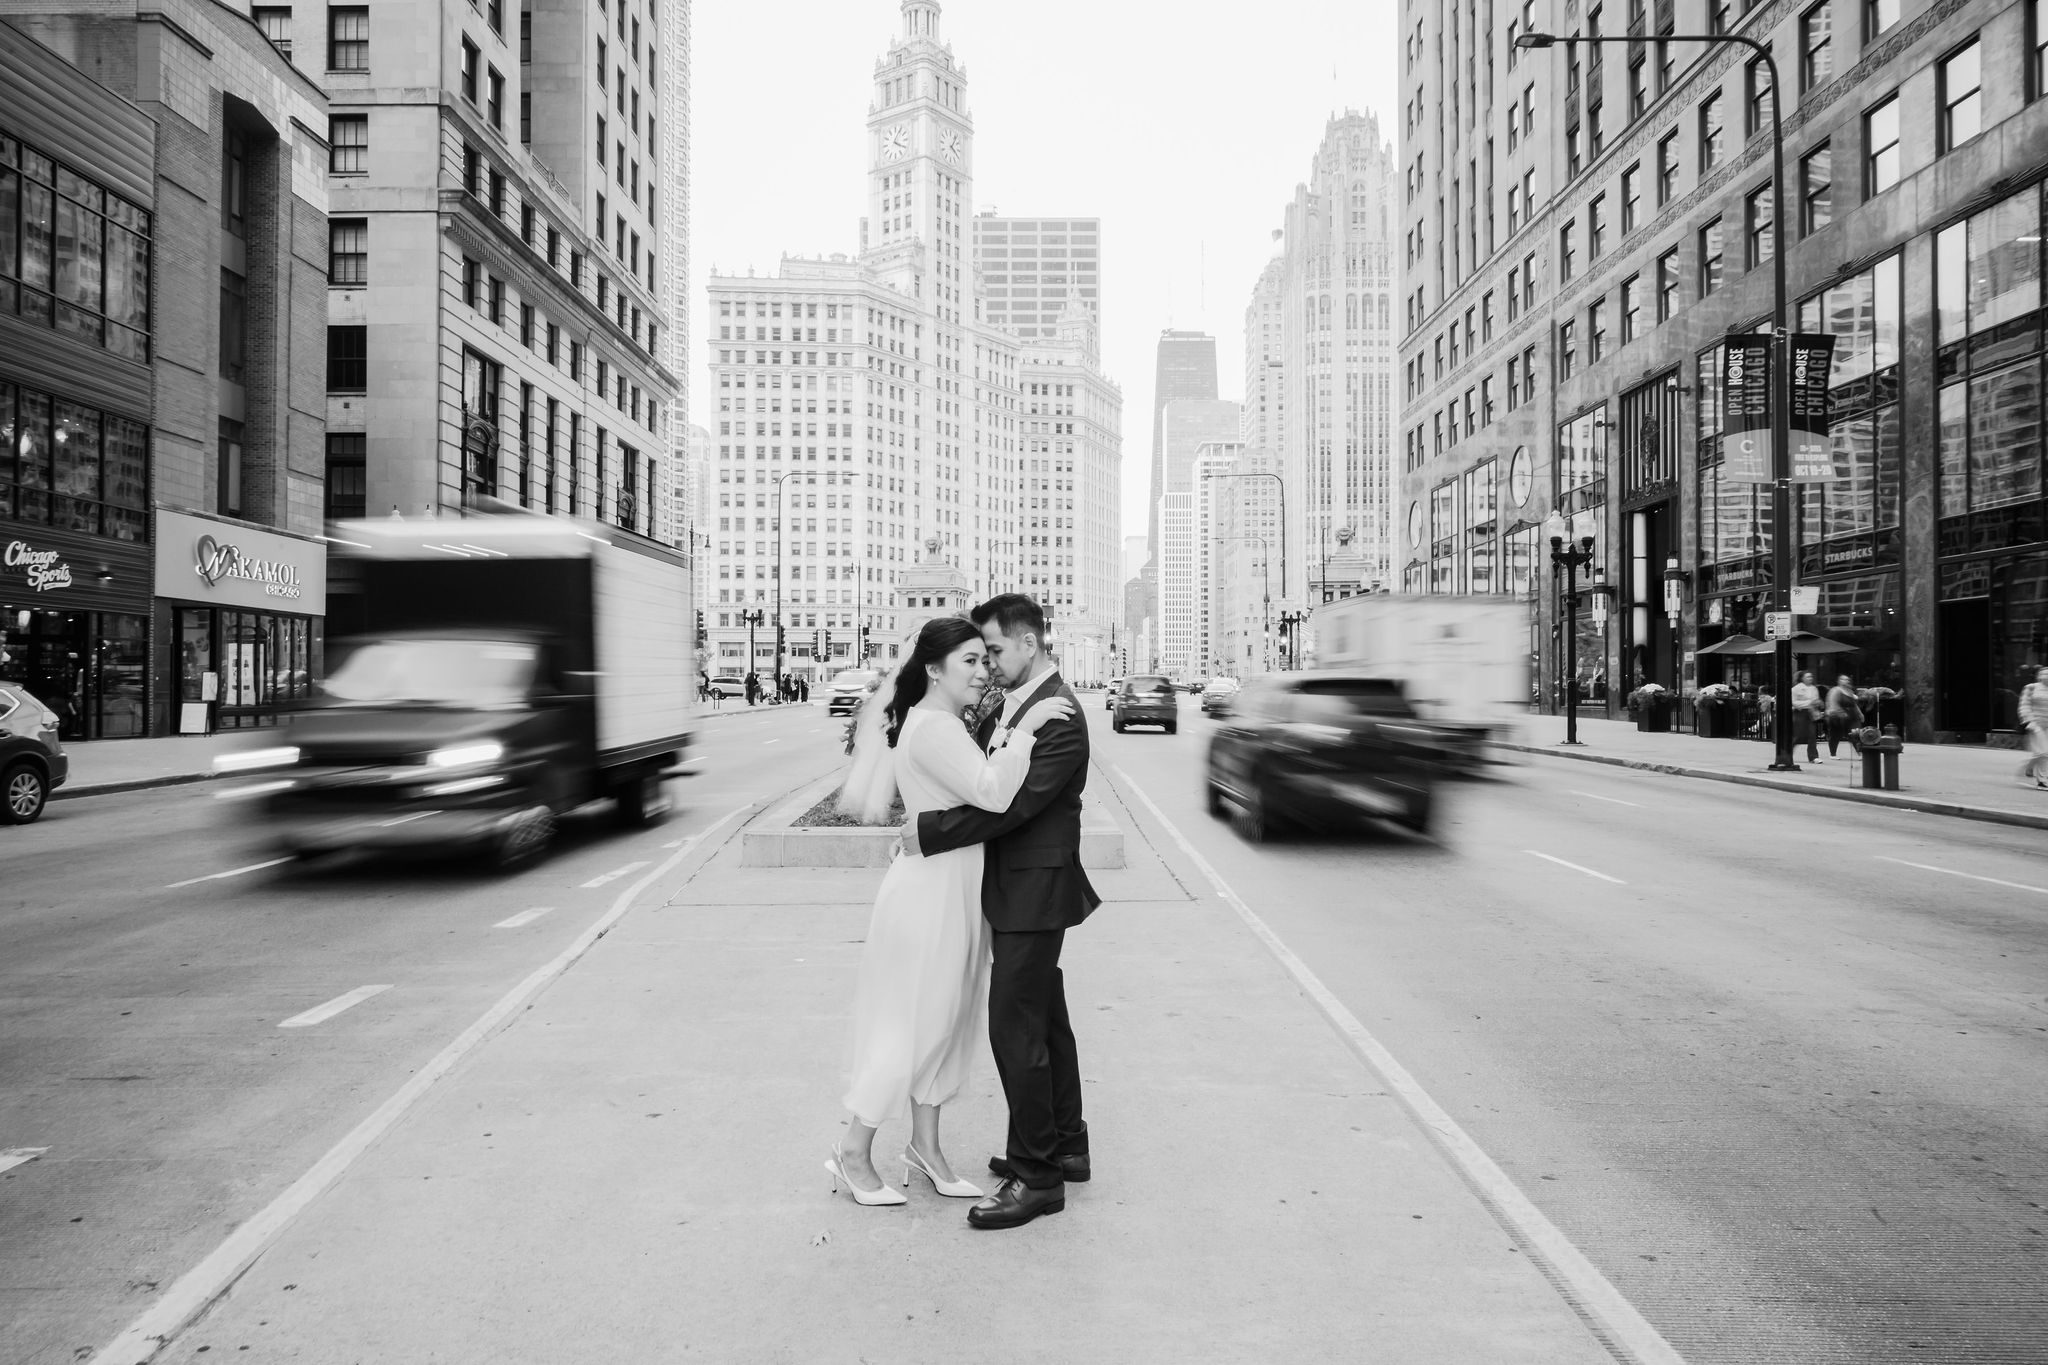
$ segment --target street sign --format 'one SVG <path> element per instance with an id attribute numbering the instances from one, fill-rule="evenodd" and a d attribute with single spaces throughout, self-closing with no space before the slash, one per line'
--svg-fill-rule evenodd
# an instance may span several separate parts
<path id="1" fill-rule="evenodd" d="M 1791 638 L 1795 632 L 1793 612 L 1766 612 L 1765 617 L 1765 640 L 1772 641 Z"/>
<path id="2" fill-rule="evenodd" d="M 1812 615 L 1818 613 L 1819 591 L 1818 586 L 1793 586 L 1790 591 L 1790 610 L 1797 615 Z"/>

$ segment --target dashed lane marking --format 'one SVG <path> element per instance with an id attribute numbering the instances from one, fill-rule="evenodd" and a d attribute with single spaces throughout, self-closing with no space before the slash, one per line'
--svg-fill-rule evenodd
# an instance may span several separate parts
<path id="1" fill-rule="evenodd" d="M 1633 802 L 1576 789 L 1567 789 L 1573 794 L 1588 798 L 1636 808 L 1640 808 L 1639 803 Z"/>
<path id="2" fill-rule="evenodd" d="M 1623 880 L 1536 850 L 1524 850 L 1531 855 L 1584 874 L 1616 885 L 1627 885 Z"/>
<path id="3" fill-rule="evenodd" d="M 1109 771 L 1142 802 L 1225 901 L 1304 990 L 1435 1141 L 1491 1211 L 1542 1266 L 1549 1280 L 1616 1359 L 1632 1365 L 1684 1365 L 1683 1358 L 1578 1248 L 1528 1199 L 1509 1177 L 1224 880 L 1142 788 L 1113 764 Z"/>
<path id="4" fill-rule="evenodd" d="M 540 907 L 522 911 L 494 924 L 493 928 L 508 929 L 521 927 L 551 912 L 554 907 Z"/>
<path id="5" fill-rule="evenodd" d="M 401 1087 L 259 1212 L 236 1227 L 212 1252 L 178 1278 L 144 1311 L 90 1359 L 90 1365 L 136 1365 L 155 1356 L 177 1332 L 224 1292 L 300 1214 L 468 1054 L 477 1048 L 547 984 L 556 979 L 617 924 L 643 890 L 681 863 L 688 852 L 678 852 L 619 894 L 612 907 L 549 962 L 524 979 L 408 1079 Z M 722 827 L 754 808 L 751 804 L 734 808 L 696 837 L 707 840 Z"/>
<path id="6" fill-rule="evenodd" d="M 781 742 L 780 738 L 771 738 L 763 741 L 764 746 L 767 745 Z"/>
<path id="7" fill-rule="evenodd" d="M 1880 855 L 1873 855 L 1879 860 L 1919 869 L 2043 895 L 2048 895 L 2048 888 L 2029 885 L 1959 871 Z"/>
<path id="8" fill-rule="evenodd" d="M 334 1017 L 362 1002 L 391 989 L 391 984 L 378 984 L 359 987 L 320 1005 L 278 1023 L 278 1028 L 298 1028 L 314 1026 Z"/>
<path id="9" fill-rule="evenodd" d="M 49 1150 L 45 1147 L 19 1147 L 21 1148 L 0 1149 L 0 1172 L 14 1167 L 32 1161 Z"/>
<path id="10" fill-rule="evenodd" d="M 647 861 L 637 861 L 601 875 L 581 884 L 581 889 L 589 889 L 598 888 L 650 865 Z"/>
<path id="11" fill-rule="evenodd" d="M 165 889 L 179 889 L 212 880 L 230 878 L 276 866 L 292 861 L 288 858 L 278 858 L 243 867 L 193 878 L 169 884 Z"/>

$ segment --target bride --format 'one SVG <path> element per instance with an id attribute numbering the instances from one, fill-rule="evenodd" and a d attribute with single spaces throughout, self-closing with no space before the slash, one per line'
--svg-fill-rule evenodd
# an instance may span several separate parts
<path id="1" fill-rule="evenodd" d="M 879 1178 L 870 1152 L 877 1127 L 910 1111 L 913 1135 L 903 1153 L 905 1186 L 915 1170 L 943 1195 L 978 1199 L 980 1189 L 956 1177 L 939 1146 L 939 1108 L 960 1093 L 984 1032 L 990 950 L 982 906 L 983 847 L 973 845 L 930 857 L 898 856 L 887 871 L 877 897 L 860 965 L 852 1014 L 852 1079 L 843 1103 L 853 1116 L 825 1168 L 863 1205 L 902 1205 L 906 1197 Z M 1064 699 L 1048 699 L 1029 709 L 992 756 L 983 755 L 961 719 L 989 683 L 987 656 L 980 630 L 967 618 L 942 617 L 926 622 L 893 679 L 863 706 L 852 766 L 841 803 L 870 823 L 881 823 L 898 789 L 909 815 L 967 805 L 998 812 L 1007 809 L 1027 774 L 1036 732 L 1047 722 L 1073 713 Z"/>

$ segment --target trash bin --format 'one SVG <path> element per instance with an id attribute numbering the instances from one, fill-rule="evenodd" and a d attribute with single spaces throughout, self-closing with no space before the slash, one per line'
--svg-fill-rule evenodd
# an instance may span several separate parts
<path id="1" fill-rule="evenodd" d="M 1860 748 L 1861 767 L 1860 786 L 1865 789 L 1899 790 L 1899 756 L 1903 747 L 1902 741 L 1893 728 L 1888 725 L 1882 737 L 1866 738 Z"/>

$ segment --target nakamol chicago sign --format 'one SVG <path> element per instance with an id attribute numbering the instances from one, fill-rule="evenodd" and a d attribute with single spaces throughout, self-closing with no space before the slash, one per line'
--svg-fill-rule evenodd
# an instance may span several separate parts
<path id="1" fill-rule="evenodd" d="M 158 509 L 157 516 L 155 592 L 159 597 L 294 614 L 325 615 L 326 551 L 323 543 L 201 516 Z"/>

